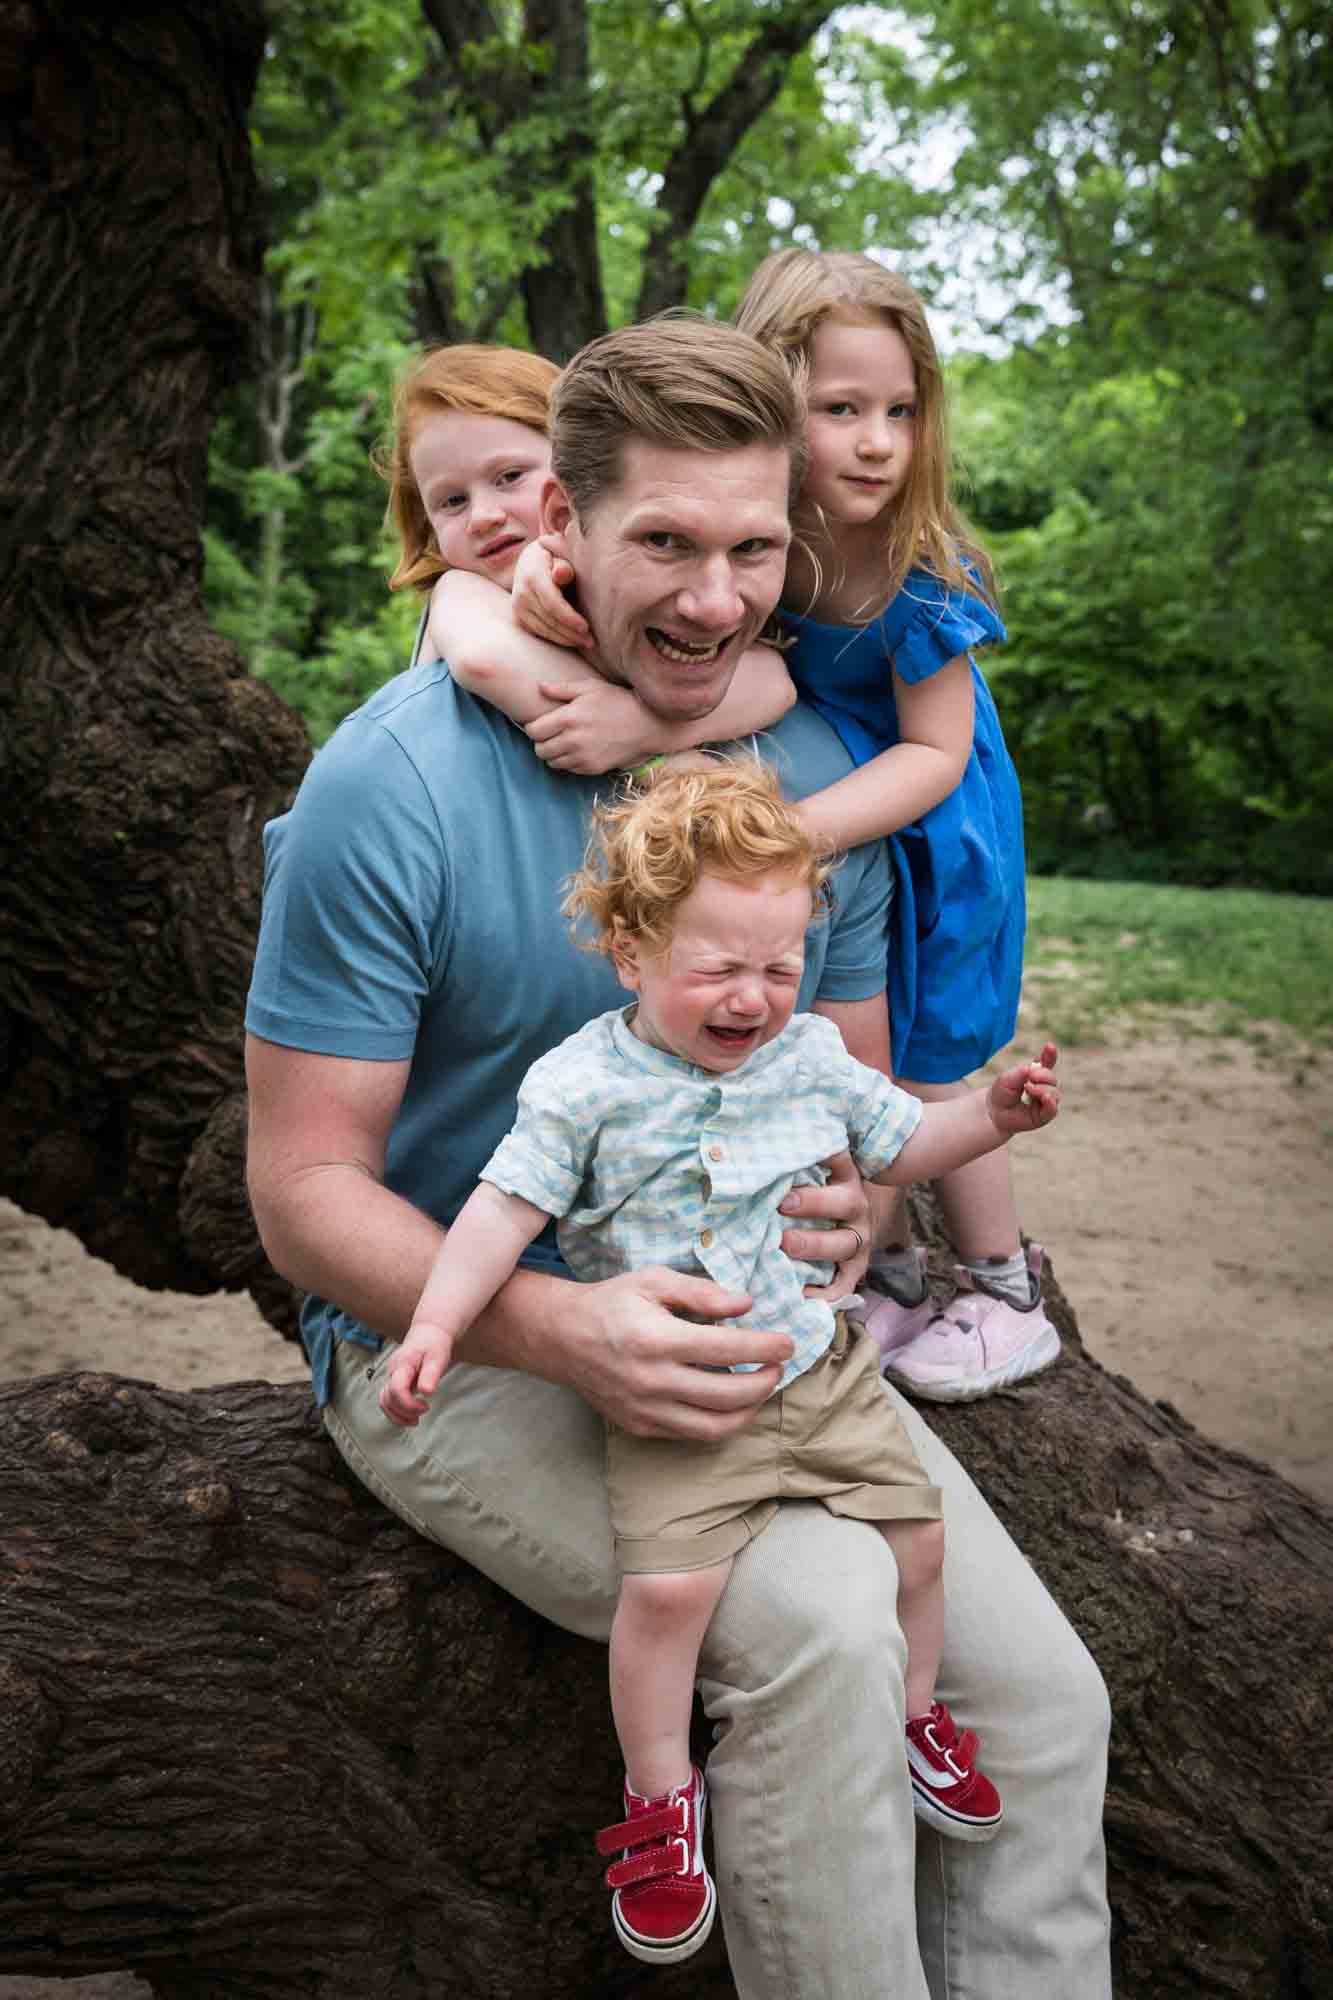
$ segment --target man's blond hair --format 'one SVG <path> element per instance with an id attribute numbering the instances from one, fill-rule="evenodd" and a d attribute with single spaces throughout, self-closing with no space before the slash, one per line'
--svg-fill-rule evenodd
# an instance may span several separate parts
<path id="1" fill-rule="evenodd" d="M 678 907 L 706 873 L 741 882 L 774 872 L 810 889 L 813 910 L 822 909 L 833 860 L 825 844 L 807 828 L 782 794 L 772 770 L 755 758 L 697 758 L 682 766 L 668 762 L 641 787 L 596 803 L 584 865 L 569 883 L 563 912 L 572 922 L 590 925 L 589 947 L 609 955 L 631 939 L 653 956 L 668 948 Z"/>
<path id="2" fill-rule="evenodd" d="M 729 452 L 758 444 L 784 450 L 790 459 L 790 493 L 797 491 L 804 468 L 804 404 L 782 360 L 733 326 L 676 313 L 615 330 L 585 345 L 564 369 L 551 399 L 552 468 L 580 520 L 623 481 L 625 446 L 636 441 L 680 451 Z"/>

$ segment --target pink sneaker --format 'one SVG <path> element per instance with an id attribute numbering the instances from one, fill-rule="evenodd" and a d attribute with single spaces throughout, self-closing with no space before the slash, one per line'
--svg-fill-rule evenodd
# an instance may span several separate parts
<path id="1" fill-rule="evenodd" d="M 1040 1245 L 1031 1244 L 1026 1251 L 1033 1301 L 1022 1309 L 986 1291 L 973 1274 L 961 1268 L 956 1272 L 960 1295 L 907 1345 L 890 1354 L 883 1372 L 919 1399 L 949 1402 L 975 1399 L 1034 1375 L 1052 1364 L 1060 1352 L 1060 1337 L 1042 1307 L 1040 1285 L 1043 1255 Z"/>
<path id="2" fill-rule="evenodd" d="M 974 1766 L 979 1742 L 973 1730 L 958 1732 L 947 1707 L 936 1700 L 928 1715 L 909 1720 L 906 1726 L 908 1760 L 916 1816 L 949 1837 L 978 1842 L 991 1840 L 1003 1819 L 1003 1805 L 994 1784 Z"/>
<path id="3" fill-rule="evenodd" d="M 640 1961 L 662 1964 L 684 1960 L 699 1950 L 710 1935 L 716 1910 L 716 1891 L 703 1859 L 702 1846 L 706 1807 L 706 1786 L 701 1770 L 692 1765 L 690 1782 L 658 1798 L 642 1799 L 624 1785 L 625 1820 L 596 1834 L 597 1850 L 604 1855 L 620 1851 L 620 1857 L 606 1871 L 605 1882 L 613 1889 L 612 1924 L 623 1946 Z"/>
<path id="4" fill-rule="evenodd" d="M 872 1285 L 873 1273 L 868 1271 L 862 1282 L 862 1292 L 865 1303 L 858 1316 L 879 1347 L 883 1359 L 917 1337 L 929 1324 L 936 1310 L 927 1287 L 927 1256 L 925 1250 L 916 1247 L 922 1288 L 922 1299 L 914 1305 L 907 1305 Z"/>

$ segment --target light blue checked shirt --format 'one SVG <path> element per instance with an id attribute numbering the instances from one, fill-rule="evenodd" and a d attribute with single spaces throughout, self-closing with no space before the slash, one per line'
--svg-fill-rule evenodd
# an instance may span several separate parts
<path id="1" fill-rule="evenodd" d="M 832 1342 L 835 1314 L 825 1302 L 803 1297 L 803 1286 L 831 1282 L 833 1265 L 792 1259 L 781 1250 L 779 1203 L 794 1184 L 819 1184 L 827 1177 L 818 1163 L 847 1148 L 866 1177 L 884 1171 L 914 1132 L 923 1109 L 918 1101 L 848 1054 L 836 1025 L 817 1014 L 795 1015 L 782 1033 L 724 1076 L 651 1047 L 628 1026 L 633 1006 L 597 1017 L 531 1066 L 519 1091 L 517 1119 L 479 1178 L 559 1218 L 559 1249 L 576 1277 L 595 1282 L 651 1263 L 702 1276 L 753 1297 L 744 1323 L 787 1331 L 797 1343 L 778 1388 L 809 1369 Z"/>

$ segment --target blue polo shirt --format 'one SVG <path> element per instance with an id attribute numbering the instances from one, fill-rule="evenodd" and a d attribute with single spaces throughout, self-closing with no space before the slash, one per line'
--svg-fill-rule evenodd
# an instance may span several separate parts
<path id="1" fill-rule="evenodd" d="M 582 862 L 591 801 L 613 781 L 551 772 L 536 757 L 522 729 L 454 684 L 445 663 L 435 662 L 398 676 L 344 722 L 311 764 L 292 808 L 265 828 L 265 901 L 245 1025 L 257 1037 L 302 1051 L 366 1060 L 411 1060 L 407 1086 L 387 1150 L 385 1184 L 445 1225 L 455 1216 L 515 1115 L 519 1085 L 531 1063 L 594 1017 L 625 1002 L 608 959 L 579 948 L 560 912 L 563 884 Z M 833 917 L 811 928 L 799 1004 L 867 999 L 884 989 L 890 877 L 882 842 L 855 849 L 835 874 Z M 853 767 L 831 727 L 800 703 L 756 743 L 792 797 L 824 788 Z M 320 1403 L 328 1398 L 333 1334 L 378 1348 L 378 1336 L 332 1304 L 312 1295 L 302 1311 L 302 1332 Z M 528 1251 L 525 1262 L 563 1271 L 550 1229 Z"/>

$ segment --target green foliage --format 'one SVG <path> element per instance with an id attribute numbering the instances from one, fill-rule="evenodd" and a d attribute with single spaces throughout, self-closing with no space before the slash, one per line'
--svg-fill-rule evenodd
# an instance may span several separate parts
<path id="1" fill-rule="evenodd" d="M 493 5 L 488 39 L 463 42 L 456 12 L 386 0 L 276 0 L 253 132 L 271 217 L 270 300 L 257 380 L 238 394 L 217 429 L 210 473 L 207 591 L 215 619 L 321 733 L 407 656 L 417 607 L 389 600 L 381 492 L 367 468 L 397 366 L 423 336 L 529 342 L 532 273 L 571 254 L 563 225 L 591 189 L 599 263 L 584 303 L 619 323 L 637 311 L 645 279 L 680 249 L 689 303 L 725 315 L 757 261 L 781 243 L 876 249 L 904 263 L 930 298 L 971 301 L 995 351 L 954 361 L 958 440 L 976 522 L 997 550 L 1012 642 L 986 659 L 1025 788 L 1031 858 L 1041 869 L 1205 882 L 1250 881 L 1333 894 L 1333 690 L 1325 631 L 1333 567 L 1333 273 L 1333 38 L 1310 0 L 1151 0 L 1111 12 L 1090 0 L 938 0 L 837 9 L 817 36 L 804 0 L 586 1 L 586 48 L 530 41 L 516 0 Z M 778 21 L 796 27 L 772 105 L 713 157 L 730 85 L 754 73 L 756 38 Z M 955 163 L 914 184 L 909 160 L 935 134 Z M 711 163 L 693 207 L 679 178 L 697 152 Z"/>
<path id="2" fill-rule="evenodd" d="M 993 677 L 1024 784 L 1034 865 L 1074 872 L 1150 874 L 1204 882 L 1246 880 L 1333 894 L 1333 700 L 1328 692 L 1326 627 L 1333 569 L 1329 441 L 1333 433 L 1333 42 L 1313 11 L 1243 0 L 1149 0 L 1128 14 L 1070 0 L 949 0 L 921 29 L 937 65 L 930 101 L 963 112 L 970 128 L 950 192 L 956 215 L 989 224 L 992 277 L 1011 287 L 1038 270 L 1073 316 L 1001 362 L 962 370 L 962 443 L 974 480 L 974 513 L 998 540 L 1012 643 L 995 661 Z"/>
<path id="3" fill-rule="evenodd" d="M 1327 655 L 1323 611 L 1333 584 L 1333 546 L 1324 530 L 1331 501 L 1310 457 L 1240 469 L 1229 464 L 1245 428 L 1244 400 L 1228 386 L 1204 390 L 1166 369 L 1092 378 L 1067 340 L 1051 354 L 1039 349 L 963 372 L 959 431 L 973 481 L 973 509 L 1000 555 L 1010 643 L 985 662 L 1023 781 L 1031 861 L 1038 870 L 1103 875 L 1130 873 L 1201 882 L 1252 881 L 1321 893 L 1333 892 L 1333 698 L 1318 663 Z"/>
<path id="4" fill-rule="evenodd" d="M 751 0 L 710 0 L 709 8 L 645 8 L 636 0 L 590 0 L 587 79 L 581 88 L 536 90 L 553 79 L 552 49 L 524 41 L 519 8 L 496 9 L 497 35 L 465 46 L 457 62 L 417 9 L 385 0 L 278 0 L 253 118 L 255 157 L 270 205 L 269 309 L 257 381 L 238 393 L 217 427 L 211 461 L 206 586 L 210 613 L 258 672 L 301 708 L 317 738 L 407 658 L 415 612 L 386 605 L 384 581 L 392 562 L 381 528 L 382 493 L 366 465 L 369 448 L 387 432 L 389 384 L 421 336 L 529 342 L 520 279 L 547 255 L 546 233 L 571 201 L 569 142 L 590 143 L 608 313 L 614 323 L 634 315 L 663 169 L 740 65 L 766 18 L 802 9 Z M 866 242 L 887 210 L 858 157 L 867 118 L 883 107 L 883 52 L 851 29 L 835 35 L 820 64 L 808 53 L 790 63 L 780 97 L 727 161 L 689 241 L 689 297 L 709 309 L 728 311 L 754 262 L 783 237 L 774 220 L 812 232 L 836 214 Z M 791 206 L 775 204 L 772 189 L 791 187 Z"/>

